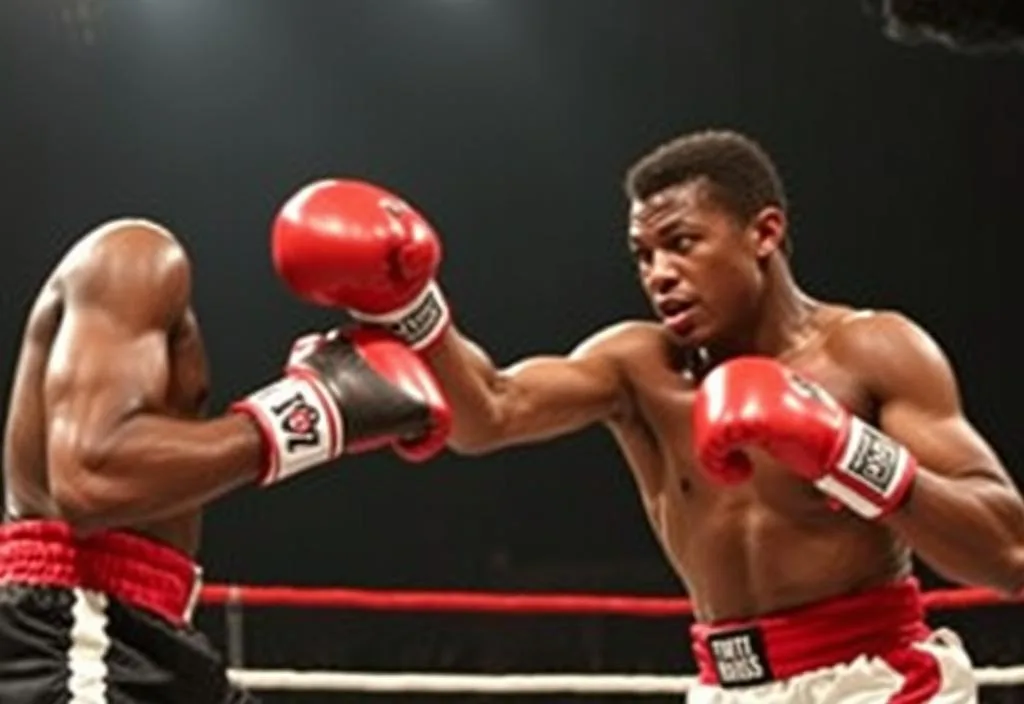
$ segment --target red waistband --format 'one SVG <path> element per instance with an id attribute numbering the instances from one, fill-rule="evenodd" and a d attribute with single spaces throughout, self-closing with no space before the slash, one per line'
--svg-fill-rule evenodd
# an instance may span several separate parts
<path id="1" fill-rule="evenodd" d="M 176 625 L 187 623 L 199 592 L 201 570 L 189 557 L 175 549 L 138 535 L 119 531 L 106 531 L 86 536 L 76 536 L 67 524 L 57 521 L 26 520 L 0 525 L 0 583 L 87 589 L 103 593 L 124 604 L 149 611 Z"/>
<path id="2" fill-rule="evenodd" d="M 884 655 L 927 637 L 929 630 L 925 623 L 918 582 L 911 577 L 884 586 L 752 620 L 697 624 L 690 628 L 701 683 L 735 687 L 749 686 L 792 677 L 801 673 L 850 661 L 862 655 Z"/>

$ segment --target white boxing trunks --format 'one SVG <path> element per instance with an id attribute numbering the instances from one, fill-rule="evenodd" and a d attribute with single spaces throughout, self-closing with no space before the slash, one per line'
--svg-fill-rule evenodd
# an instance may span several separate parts
<path id="1" fill-rule="evenodd" d="M 690 629 L 699 670 L 698 683 L 689 691 L 688 704 L 924 704 L 966 704 L 978 701 L 977 686 L 970 660 L 959 638 L 949 630 L 930 630 L 925 623 L 919 587 L 915 579 L 906 579 L 893 584 L 748 621 L 696 624 Z"/>

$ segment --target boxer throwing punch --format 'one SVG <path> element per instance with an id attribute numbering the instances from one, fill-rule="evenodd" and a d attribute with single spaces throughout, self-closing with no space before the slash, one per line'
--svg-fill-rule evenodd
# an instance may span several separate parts
<path id="1" fill-rule="evenodd" d="M 538 442 L 601 422 L 612 432 L 636 478 L 652 527 L 694 602 L 696 621 L 691 633 L 700 674 L 692 702 L 969 702 L 976 698 L 971 666 L 955 635 L 926 627 L 916 582 L 911 575 L 911 550 L 949 579 L 1015 593 L 1024 586 L 1024 504 L 997 456 L 963 414 L 954 373 L 933 337 L 904 315 L 815 300 L 802 292 L 791 273 L 784 188 L 768 155 L 748 137 L 723 130 L 684 135 L 643 156 L 628 172 L 628 247 L 659 322 L 624 322 L 598 332 L 567 356 L 537 356 L 502 369 L 450 321 L 449 308 L 434 278 L 441 254 L 436 235 L 427 221 L 404 201 L 371 185 L 336 180 L 310 184 L 287 202 L 275 224 L 273 243 L 276 268 L 298 296 L 349 310 L 359 319 L 391 328 L 428 359 L 453 404 L 454 428 L 448 445 L 458 453 L 481 454 L 512 445 Z"/>
<path id="2" fill-rule="evenodd" d="M 194 555 L 198 548 L 201 507 L 235 488 L 252 482 L 267 486 L 345 454 L 391 445 L 410 459 L 424 459 L 443 447 L 450 418 L 441 393 L 424 363 L 390 333 L 365 330 L 305 336 L 295 345 L 283 377 L 233 404 L 223 416 L 200 419 L 208 384 L 201 332 L 191 306 L 190 264 L 185 251 L 168 230 L 145 220 L 117 220 L 94 230 L 73 246 L 50 275 L 30 312 L 10 399 L 4 450 L 5 524 L 0 530 L 0 702 L 11 704 L 130 702 L 185 702 L 195 704 L 248 701 L 250 696 L 229 686 L 222 660 L 188 623 L 200 582 Z"/>

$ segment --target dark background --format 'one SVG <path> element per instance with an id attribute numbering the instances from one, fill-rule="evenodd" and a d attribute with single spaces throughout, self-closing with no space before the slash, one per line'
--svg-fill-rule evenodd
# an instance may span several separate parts
<path id="1" fill-rule="evenodd" d="M 680 132 L 712 126 L 738 128 L 761 140 L 777 160 L 791 195 L 796 272 L 812 295 L 901 310 L 920 320 L 941 341 L 960 374 L 966 407 L 1020 480 L 1024 458 L 1017 405 L 1024 392 L 1018 361 L 1022 164 L 1024 160 L 1024 58 L 964 56 L 937 46 L 907 47 L 888 41 L 855 2 L 640 0 L 6 0 L 0 6 L 0 165 L 3 211 L 0 340 L 6 389 L 26 308 L 48 270 L 74 238 L 110 216 L 132 214 L 159 219 L 180 235 L 194 256 L 197 305 L 213 365 L 216 408 L 274 376 L 294 334 L 333 323 L 334 315 L 293 301 L 274 277 L 268 258 L 268 224 L 283 197 L 307 181 L 327 175 L 359 176 L 399 190 L 427 212 L 446 239 L 443 279 L 460 322 L 502 363 L 538 351 L 561 352 L 609 321 L 648 315 L 624 248 L 623 171 L 637 155 Z M 243 490 L 210 510 L 203 556 L 211 581 L 386 587 L 680 593 L 649 532 L 630 478 L 607 436 L 595 432 L 475 460 L 446 456 L 425 466 L 408 466 L 386 454 L 343 462 L 268 491 Z M 246 665 L 372 669 L 667 671 L 690 668 L 683 622 L 583 618 L 533 619 L 249 611 Z M 992 609 L 956 620 L 980 665 L 1024 659 L 1019 609 Z M 221 614 L 207 609 L 199 621 L 221 645 Z"/>

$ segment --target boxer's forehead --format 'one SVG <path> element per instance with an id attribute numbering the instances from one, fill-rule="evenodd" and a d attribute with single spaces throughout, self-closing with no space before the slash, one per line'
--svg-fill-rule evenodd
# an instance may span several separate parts
<path id="1" fill-rule="evenodd" d="M 641 237 L 659 234 L 680 224 L 693 223 L 708 206 L 707 184 L 701 179 L 663 189 L 644 199 L 635 199 L 630 203 L 629 224 L 629 237 Z"/>

